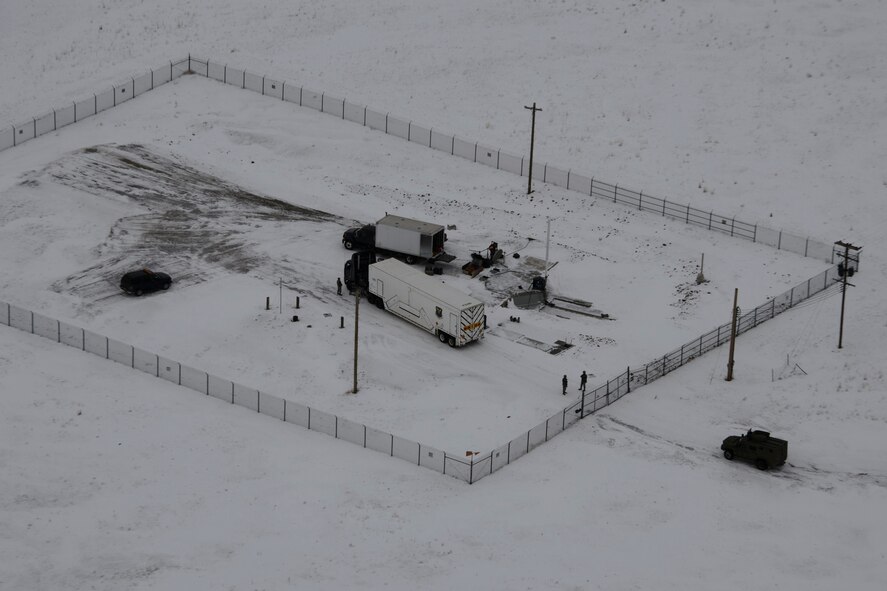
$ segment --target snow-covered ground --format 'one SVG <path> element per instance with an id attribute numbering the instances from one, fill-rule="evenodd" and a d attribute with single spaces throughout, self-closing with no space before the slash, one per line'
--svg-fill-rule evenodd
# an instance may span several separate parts
<path id="1" fill-rule="evenodd" d="M 625 7 L 579 3 L 324 3 L 321 7 L 284 3 L 63 3 L 50 0 L 1 9 L 0 118 L 15 123 L 189 51 L 285 78 L 520 154 L 528 138 L 526 103 L 539 102 L 537 158 L 660 195 L 827 241 L 842 238 L 866 246 L 849 298 L 843 349 L 837 350 L 839 297 L 819 298 L 739 338 L 735 381 L 724 383 L 726 351 L 717 351 L 636 392 L 474 487 L 263 417 L 11 329 L 0 330 L 0 380 L 6 401 L 1 438 L 0 586 L 12 588 L 691 588 L 763 584 L 785 588 L 884 588 L 886 393 L 883 360 L 885 263 L 877 241 L 885 221 L 884 68 L 877 44 L 887 13 L 879 2 L 827 5 L 645 2 Z M 736 286 L 744 308 L 755 305 L 823 269 L 823 264 L 539 186 L 531 203 L 521 180 L 315 113 L 190 76 L 108 112 L 0 155 L 1 297 L 249 384 L 452 451 L 487 449 L 535 424 L 563 404 L 557 378 L 586 369 L 604 379 L 724 322 Z M 617 321 L 563 319 L 524 311 L 520 325 L 509 323 L 495 291 L 454 272 L 444 277 L 488 301 L 493 329 L 482 344 L 454 352 L 392 316 L 366 308 L 360 394 L 350 397 L 350 337 L 336 327 L 351 308 L 331 290 L 345 253 L 337 241 L 347 223 L 381 217 L 380 209 L 457 225 L 449 243 L 460 258 L 496 237 L 507 252 L 544 257 L 545 217 L 553 217 L 552 288 L 612 313 Z M 227 202 L 185 227 L 204 231 L 210 249 L 179 248 L 163 253 L 186 278 L 169 293 L 140 300 L 119 297 L 108 287 L 117 269 L 159 249 L 133 253 L 132 232 L 153 228 L 152 199 L 114 194 L 112 180 L 152 181 L 107 169 L 133 155 L 183 166 L 257 194 L 325 212 L 322 217 L 256 216 Z M 789 466 L 768 474 L 720 458 L 719 440 L 753 425 L 789 439 Z M 298 327 L 262 305 L 283 275 L 304 303 Z M 515 327 L 537 340 L 570 339 L 575 347 L 554 357 L 509 339 Z M 702 251 L 709 284 L 693 285 Z"/>

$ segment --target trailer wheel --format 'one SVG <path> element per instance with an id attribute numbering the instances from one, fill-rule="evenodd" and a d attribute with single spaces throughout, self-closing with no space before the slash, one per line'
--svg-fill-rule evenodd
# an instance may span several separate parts
<path id="1" fill-rule="evenodd" d="M 443 332 L 442 331 L 438 331 L 438 337 L 441 343 L 447 343 L 448 336 Z"/>
<path id="2" fill-rule="evenodd" d="M 447 342 L 450 347 L 455 347 L 456 345 L 456 341 L 454 337 L 449 337 Z"/>
<path id="3" fill-rule="evenodd" d="M 383 299 L 381 297 L 375 296 L 375 304 L 379 309 L 383 309 L 385 308 Z"/>

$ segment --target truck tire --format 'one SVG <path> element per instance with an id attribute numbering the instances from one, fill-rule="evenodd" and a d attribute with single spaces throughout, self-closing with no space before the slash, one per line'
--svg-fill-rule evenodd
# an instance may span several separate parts
<path id="1" fill-rule="evenodd" d="M 354 248 L 354 246 L 352 242 L 348 240 L 344 240 L 343 243 L 344 247 L 348 250 L 353 250 Z"/>
<path id="2" fill-rule="evenodd" d="M 767 470 L 769 466 L 766 460 L 762 458 L 758 458 L 755 462 L 755 466 L 760 470 Z"/>
<path id="3" fill-rule="evenodd" d="M 415 257 L 411 255 L 406 255 L 405 260 L 406 264 L 411 265 L 412 265 L 416 262 L 416 258 Z"/>
<path id="4" fill-rule="evenodd" d="M 438 332 L 438 337 L 441 343 L 447 343 L 448 337 L 445 332 L 439 331 Z"/>
<path id="5" fill-rule="evenodd" d="M 728 460 L 733 460 L 734 458 L 734 452 L 731 450 L 725 450 L 724 453 L 724 457 Z"/>
<path id="6" fill-rule="evenodd" d="M 456 345 L 456 341 L 454 337 L 448 337 L 448 339 L 447 344 L 451 347 L 455 347 Z"/>

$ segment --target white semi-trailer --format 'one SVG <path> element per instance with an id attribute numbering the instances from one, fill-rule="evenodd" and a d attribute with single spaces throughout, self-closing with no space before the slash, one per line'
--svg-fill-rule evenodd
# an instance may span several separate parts
<path id="1" fill-rule="evenodd" d="M 443 342 L 453 347 L 459 347 L 483 337 L 486 319 L 482 302 L 420 271 L 393 258 L 368 265 L 367 285 L 369 301 L 435 335 Z"/>

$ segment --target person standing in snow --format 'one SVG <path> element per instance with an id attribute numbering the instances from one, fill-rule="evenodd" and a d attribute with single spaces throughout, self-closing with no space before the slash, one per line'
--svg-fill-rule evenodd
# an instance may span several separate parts
<path id="1" fill-rule="evenodd" d="M 337 284 L 337 295 L 341 296 L 342 294 L 342 283 L 341 279 L 337 277 L 336 286 Z"/>
<path id="2" fill-rule="evenodd" d="M 585 370 L 584 369 L 580 377 L 580 385 L 579 390 L 584 394 L 586 389 L 587 379 L 587 374 Z"/>
<path id="3" fill-rule="evenodd" d="M 564 375 L 562 379 L 563 393 L 563 395 L 566 395 L 566 393 L 568 386 L 568 380 L 566 375 Z"/>

